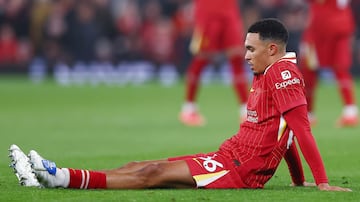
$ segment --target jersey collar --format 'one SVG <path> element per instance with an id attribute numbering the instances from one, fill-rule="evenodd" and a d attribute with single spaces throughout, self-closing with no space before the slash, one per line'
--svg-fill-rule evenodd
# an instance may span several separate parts
<path id="1" fill-rule="evenodd" d="M 265 69 L 264 74 L 265 75 L 269 68 L 273 66 L 273 64 L 283 61 L 288 61 L 295 64 L 297 63 L 296 54 L 295 52 L 287 52 L 284 56 L 274 63 L 270 65 Z"/>

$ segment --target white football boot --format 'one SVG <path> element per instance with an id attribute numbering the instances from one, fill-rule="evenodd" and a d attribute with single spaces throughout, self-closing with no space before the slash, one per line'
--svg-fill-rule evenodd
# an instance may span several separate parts
<path id="1" fill-rule="evenodd" d="M 24 153 L 17 145 L 14 144 L 10 146 L 9 151 L 9 157 L 11 161 L 10 165 L 13 169 L 17 178 L 18 178 L 20 185 L 30 187 L 42 187 L 32 170 L 31 165 L 29 161 L 29 159 Z"/>
<path id="2" fill-rule="evenodd" d="M 45 187 L 51 188 L 58 187 L 67 187 L 69 184 L 69 173 L 68 169 L 65 169 L 57 168 L 55 163 L 51 161 L 45 159 L 39 155 L 36 151 L 32 150 L 29 153 L 30 163 L 32 164 L 32 168 L 37 178 L 41 184 Z"/>

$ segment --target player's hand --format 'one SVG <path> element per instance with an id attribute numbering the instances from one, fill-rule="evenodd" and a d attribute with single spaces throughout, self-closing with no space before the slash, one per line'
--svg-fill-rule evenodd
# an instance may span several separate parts
<path id="1" fill-rule="evenodd" d="M 307 182 L 305 181 L 301 184 L 297 184 L 293 183 L 289 186 L 301 186 L 308 187 L 312 187 L 316 186 L 316 184 L 311 182 Z"/>
<path id="2" fill-rule="evenodd" d="M 326 191 L 352 191 L 351 189 L 347 188 L 340 187 L 336 186 L 331 186 L 327 183 L 319 183 L 321 184 L 317 185 L 319 189 L 319 190 Z"/>

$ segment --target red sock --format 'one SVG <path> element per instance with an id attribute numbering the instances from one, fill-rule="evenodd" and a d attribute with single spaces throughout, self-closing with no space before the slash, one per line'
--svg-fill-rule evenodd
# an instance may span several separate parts
<path id="1" fill-rule="evenodd" d="M 342 99 L 345 105 L 351 105 L 355 104 L 355 100 L 352 77 L 351 76 L 349 72 L 345 71 L 335 71 L 335 76 L 337 80 L 341 96 L 342 96 Z"/>
<path id="2" fill-rule="evenodd" d="M 102 189 L 106 188 L 106 176 L 104 173 L 100 172 L 84 170 L 73 169 L 69 168 L 70 180 L 70 182 L 68 188 L 83 189 L 94 189 L 98 188 Z"/>
<path id="3" fill-rule="evenodd" d="M 332 67 L 337 81 L 342 99 L 344 104 L 347 105 L 354 105 L 356 102 L 355 94 L 354 89 L 353 79 L 350 72 L 350 68 L 352 63 L 352 60 L 351 55 L 352 55 L 350 42 L 351 38 L 349 37 L 342 37 L 336 42 L 337 46 L 336 45 L 338 51 L 335 52 L 339 55 L 333 56 L 335 57 L 335 61 Z"/>
<path id="4" fill-rule="evenodd" d="M 244 69 L 244 64 L 243 66 L 244 61 L 242 57 L 240 56 L 235 56 L 230 59 L 230 60 L 233 76 L 233 85 L 239 101 L 241 103 L 247 103 L 248 95 L 248 90 L 249 92 L 248 86 L 248 82 Z"/>
<path id="5" fill-rule="evenodd" d="M 197 93 L 198 85 L 202 70 L 207 65 L 207 61 L 204 59 L 197 58 L 195 57 L 188 68 L 186 77 L 186 101 L 191 102 L 193 102 L 195 99 Z"/>

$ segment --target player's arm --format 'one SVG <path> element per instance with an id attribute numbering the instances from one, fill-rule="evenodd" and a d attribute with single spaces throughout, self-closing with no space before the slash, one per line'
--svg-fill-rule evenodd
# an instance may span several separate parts
<path id="1" fill-rule="evenodd" d="M 290 146 L 286 153 L 285 152 L 284 158 L 287 164 L 292 180 L 292 185 L 297 186 L 303 186 L 305 181 L 302 164 L 301 165 L 301 160 L 298 152 L 296 146 L 295 142 L 293 142 Z"/>
<path id="2" fill-rule="evenodd" d="M 328 183 L 328 179 L 326 174 L 324 165 L 314 138 L 311 132 L 310 126 L 307 115 L 307 110 L 306 105 L 301 105 L 291 109 L 284 113 L 284 117 L 290 128 L 294 133 L 296 137 L 302 153 L 311 170 L 317 186 L 320 190 L 335 191 L 351 191 L 350 189 L 334 186 L 330 186 Z"/>
<path id="3" fill-rule="evenodd" d="M 295 142 L 291 144 L 284 157 L 288 166 L 292 180 L 291 186 L 300 186 L 311 187 L 316 186 L 316 184 L 311 182 L 306 182 L 305 179 L 303 171 L 303 169 L 301 161 Z"/>

